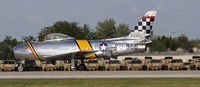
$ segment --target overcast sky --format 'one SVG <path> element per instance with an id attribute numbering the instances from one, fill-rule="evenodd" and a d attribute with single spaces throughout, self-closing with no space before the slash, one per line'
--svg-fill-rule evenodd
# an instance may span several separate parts
<path id="1" fill-rule="evenodd" d="M 171 35 L 172 32 L 174 32 L 174 36 L 179 35 L 182 33 L 186 34 L 190 39 L 195 39 L 200 38 L 200 4 L 200 0 L 0 0 L 0 41 L 4 39 L 6 35 L 11 36 L 15 38 L 19 38 L 22 36 L 31 36 L 29 35 L 37 36 L 37 34 L 43 27 L 50 26 L 57 21 L 63 20 L 79 22 L 81 26 L 84 24 L 88 24 L 91 28 L 95 28 L 98 21 L 102 21 L 106 19 L 111 18 L 115 19 L 117 24 L 122 23 L 129 24 L 132 29 L 137 23 L 139 19 L 143 16 L 146 11 L 151 10 L 157 10 L 157 16 L 153 27 L 155 35 Z"/>

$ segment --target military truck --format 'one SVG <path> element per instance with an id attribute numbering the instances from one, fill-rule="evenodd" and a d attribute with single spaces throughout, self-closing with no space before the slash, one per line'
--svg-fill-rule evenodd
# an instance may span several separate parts
<path id="1" fill-rule="evenodd" d="M 120 69 L 120 61 L 118 60 L 110 60 L 108 61 L 107 61 L 105 65 L 105 69 L 111 71 L 115 71 Z"/>
<path id="2" fill-rule="evenodd" d="M 189 62 L 185 62 L 184 61 L 182 70 L 190 70 L 191 68 L 191 63 Z"/>
<path id="3" fill-rule="evenodd" d="M 25 64 L 23 65 L 24 67 L 24 71 L 46 71 L 44 70 L 48 71 L 52 71 L 60 69 L 64 67 L 64 65 L 62 61 L 58 60 L 54 61 L 50 61 L 36 60 L 26 60 Z"/>
<path id="4" fill-rule="evenodd" d="M 57 60 L 56 59 L 55 64 L 54 70 L 60 71 L 64 71 L 68 70 L 68 66 L 69 68 L 71 64 L 69 64 L 63 60 Z"/>
<path id="5" fill-rule="evenodd" d="M 142 60 L 136 59 L 135 60 L 129 61 L 127 64 L 128 70 L 142 70 L 143 66 Z"/>
<path id="6" fill-rule="evenodd" d="M 2 62 L 1 67 L 1 71 L 13 71 L 17 70 L 18 64 L 13 60 L 2 60 L 4 61 L 0 61 Z"/>
<path id="7" fill-rule="evenodd" d="M 53 61 L 41 61 L 42 63 L 42 67 L 43 71 L 54 71 L 55 65 L 51 62 Z"/>
<path id="8" fill-rule="evenodd" d="M 98 70 L 102 71 L 106 70 L 106 63 L 110 60 L 106 59 L 99 59 L 98 62 L 99 65 Z"/>
<path id="9" fill-rule="evenodd" d="M 23 64 L 24 69 L 22 70 L 27 71 L 42 71 L 42 62 L 39 60 L 26 60 L 24 66 Z"/>
<path id="10" fill-rule="evenodd" d="M 90 71 L 90 70 L 95 71 L 93 70 L 98 70 L 99 66 L 99 61 L 97 60 L 86 60 L 85 64 L 86 68 L 86 69 Z"/>
<path id="11" fill-rule="evenodd" d="M 162 66 L 162 60 L 157 59 L 154 59 L 150 60 L 147 64 L 147 69 L 150 70 L 161 70 Z"/>
<path id="12" fill-rule="evenodd" d="M 200 70 L 200 56 L 193 56 L 191 60 L 188 61 L 191 63 L 191 70 Z"/>
<path id="13" fill-rule="evenodd" d="M 150 60 L 152 60 L 152 57 L 146 57 L 142 60 L 143 66 L 142 70 L 147 70 L 147 65 Z"/>
<path id="14" fill-rule="evenodd" d="M 125 59 L 120 62 L 120 70 L 128 70 L 128 65 L 127 67 L 128 62 L 130 62 L 134 59 L 130 57 L 126 57 Z"/>
<path id="15" fill-rule="evenodd" d="M 173 60 L 169 61 L 168 65 L 168 69 L 173 70 L 181 70 L 183 67 L 183 60 L 181 59 L 171 59 Z"/>
<path id="16" fill-rule="evenodd" d="M 172 57 L 165 57 L 162 61 L 162 68 L 160 69 L 164 70 L 168 70 L 168 66 L 169 62 L 170 61 L 174 58 Z"/>

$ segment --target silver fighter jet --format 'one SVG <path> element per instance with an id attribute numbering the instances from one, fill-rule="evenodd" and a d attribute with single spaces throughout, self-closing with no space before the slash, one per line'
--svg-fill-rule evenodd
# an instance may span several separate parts
<path id="1" fill-rule="evenodd" d="M 98 58 L 111 57 L 115 58 L 120 55 L 131 53 L 135 52 L 135 50 L 144 50 L 146 45 L 146 44 L 151 43 L 150 37 L 151 37 L 153 33 L 152 28 L 153 22 L 155 18 L 156 14 L 156 11 L 148 11 L 141 19 L 128 36 L 124 37 L 116 38 L 101 40 L 74 40 L 74 38 L 70 37 L 69 39 L 65 39 L 70 36 L 66 36 L 61 34 L 53 34 L 49 35 L 46 37 L 46 41 L 42 42 L 28 42 L 25 44 L 19 45 L 13 48 L 15 57 L 21 60 L 22 60 L 21 64 L 18 68 L 20 71 L 23 70 L 23 65 L 25 60 L 45 60 L 66 59 L 71 59 L 71 68 L 73 69 L 77 68 L 75 66 L 75 60 L 78 59 L 87 59 Z M 52 39 L 48 38 L 53 38 L 53 41 Z"/>

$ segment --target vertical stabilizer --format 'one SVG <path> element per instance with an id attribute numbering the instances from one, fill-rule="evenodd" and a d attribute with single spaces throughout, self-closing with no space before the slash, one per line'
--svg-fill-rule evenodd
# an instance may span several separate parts
<path id="1" fill-rule="evenodd" d="M 135 38 L 133 37 L 137 38 L 140 38 L 148 36 L 151 36 L 153 33 L 152 29 L 154 20 L 156 15 L 156 11 L 148 11 L 141 19 L 138 23 L 137 26 L 134 27 L 134 30 L 130 31 L 132 32 L 126 37 L 131 38 Z"/>

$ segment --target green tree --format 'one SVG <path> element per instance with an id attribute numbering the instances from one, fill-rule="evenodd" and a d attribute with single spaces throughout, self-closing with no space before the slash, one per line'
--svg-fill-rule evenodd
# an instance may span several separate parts
<path id="1" fill-rule="evenodd" d="M 192 46 L 189 41 L 187 36 L 183 34 L 177 38 L 177 46 L 184 49 L 189 50 Z"/>
<path id="2" fill-rule="evenodd" d="M 191 47 L 198 47 L 196 48 L 200 49 L 200 44 L 199 46 L 200 42 L 200 39 L 194 39 L 190 40 Z"/>
<path id="3" fill-rule="evenodd" d="M 173 51 L 176 51 L 177 48 L 182 48 L 189 51 L 194 45 L 193 46 L 192 42 L 196 43 L 193 41 L 189 41 L 187 36 L 183 35 L 180 36 L 176 38 L 173 38 L 164 36 L 156 38 L 151 41 L 153 41 L 149 46 L 152 50 L 153 51 L 167 51 L 167 49 L 169 49 Z"/>
<path id="4" fill-rule="evenodd" d="M 163 37 L 159 37 L 155 39 L 153 39 L 151 44 L 149 46 L 152 51 L 166 51 L 167 48 L 166 47 L 163 41 L 161 40 L 166 37 L 164 35 Z"/>
<path id="5" fill-rule="evenodd" d="M 98 25 L 96 26 L 95 37 L 97 39 L 102 39 L 111 38 L 122 37 L 127 36 L 130 32 L 129 25 L 123 23 L 118 25 L 116 29 L 115 23 L 116 24 L 114 20 L 115 19 L 106 19 L 108 20 L 104 20 L 103 22 L 98 22 Z"/>
<path id="6" fill-rule="evenodd" d="M 89 28 L 89 26 L 85 24 L 84 25 L 81 29 L 82 29 L 84 35 L 82 36 L 85 36 L 81 38 L 83 39 L 87 39 L 88 40 L 95 39 L 95 35 L 93 30 Z"/>
<path id="7" fill-rule="evenodd" d="M 36 39 L 32 36 L 22 36 L 22 40 L 25 42 L 34 41 Z"/>
<path id="8" fill-rule="evenodd" d="M 23 42 L 19 42 L 15 39 L 11 39 L 13 38 L 10 36 L 6 36 L 6 38 L 1 42 L 0 43 L 0 56 L 4 59 L 15 59 L 13 51 L 13 47 L 17 45 L 22 43 Z"/>
<path id="9" fill-rule="evenodd" d="M 175 40 L 172 39 L 174 38 L 163 36 L 162 36 L 161 40 L 166 49 L 175 50 L 176 50 L 176 47 L 174 46 L 175 44 Z"/>
<path id="10" fill-rule="evenodd" d="M 129 28 L 129 25 L 122 23 L 124 24 L 119 24 L 114 34 L 114 37 L 122 37 L 126 36 L 131 32 Z"/>
<path id="11" fill-rule="evenodd" d="M 100 39 L 113 38 L 114 36 L 114 34 L 116 30 L 115 23 L 114 19 L 107 19 L 109 20 L 105 20 L 102 22 L 98 22 L 98 25 L 96 26 L 95 37 L 96 39 Z"/>
<path id="12" fill-rule="evenodd" d="M 38 33 L 39 41 L 43 41 L 45 36 L 48 34 L 53 33 L 61 33 L 66 34 L 73 37 L 77 39 L 90 39 L 90 34 L 91 36 L 93 32 L 91 32 L 91 31 L 88 26 L 89 25 L 84 24 L 84 26 L 82 27 L 78 26 L 78 23 L 76 22 L 60 21 L 56 22 L 53 26 L 46 27 L 41 30 L 42 31 Z"/>

